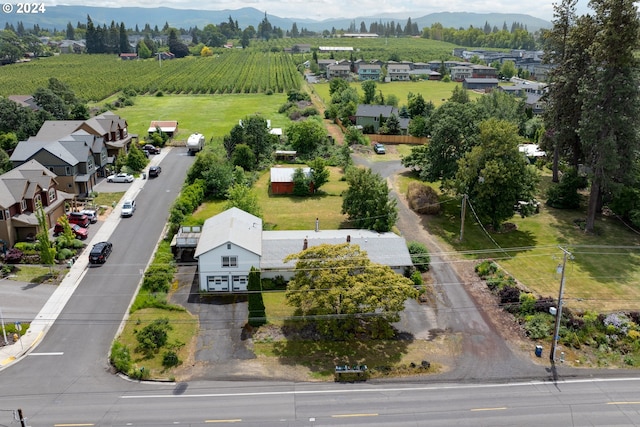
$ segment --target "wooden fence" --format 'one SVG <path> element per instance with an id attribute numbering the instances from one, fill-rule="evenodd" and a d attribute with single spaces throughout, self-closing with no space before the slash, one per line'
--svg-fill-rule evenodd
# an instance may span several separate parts
<path id="1" fill-rule="evenodd" d="M 416 137 L 408 135 L 392 135 L 370 134 L 364 134 L 369 138 L 371 142 L 376 142 L 393 145 L 394 144 L 406 144 L 423 145 L 429 143 L 429 138 L 425 137 Z M 342 130 L 343 132 L 347 131 L 345 127 L 339 119 L 336 119 L 336 123 Z"/>

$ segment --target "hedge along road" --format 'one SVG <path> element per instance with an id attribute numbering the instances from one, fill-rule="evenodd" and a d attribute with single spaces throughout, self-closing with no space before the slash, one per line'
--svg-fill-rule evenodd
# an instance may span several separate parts
<path id="1" fill-rule="evenodd" d="M 416 241 L 426 245 L 430 254 L 430 273 L 433 279 L 433 286 L 436 297 L 435 307 L 416 306 L 416 310 L 435 310 L 428 318 L 435 319 L 435 324 L 426 326 L 418 324 L 412 325 L 408 329 L 417 330 L 427 328 L 431 331 L 442 330 L 462 336 L 461 354 L 451 363 L 452 369 L 447 372 L 433 377 L 450 380 L 511 380 L 515 379 L 544 378 L 555 379 L 559 374 L 573 376 L 585 372 L 563 366 L 550 369 L 549 365 L 539 365 L 532 362 L 528 352 L 515 348 L 497 330 L 485 305 L 478 303 L 465 287 L 471 285 L 462 279 L 445 253 L 451 252 L 442 248 L 442 244 L 426 230 L 424 218 L 411 210 L 408 206 L 405 198 L 397 193 L 393 184 L 396 175 L 408 171 L 399 160 L 381 161 L 378 157 L 374 163 L 365 156 L 353 154 L 355 164 L 368 167 L 387 180 L 391 188 L 391 196 L 397 200 L 398 212 L 398 221 L 396 225 L 407 241 Z M 415 316 L 416 323 L 425 316 Z M 411 322 L 411 316 L 407 316 L 407 321 Z"/>

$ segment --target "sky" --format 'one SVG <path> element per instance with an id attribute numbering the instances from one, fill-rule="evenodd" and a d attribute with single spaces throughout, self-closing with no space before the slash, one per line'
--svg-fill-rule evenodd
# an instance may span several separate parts
<path id="1" fill-rule="evenodd" d="M 359 18 L 371 16 L 385 16 L 390 14 L 394 18 L 420 17 L 431 13 L 442 12 L 505 13 L 519 13 L 529 15 L 550 21 L 553 19 L 553 4 L 559 0 L 531 0 L 527 1 L 507 0 L 359 0 L 213 0 L 206 1 L 182 0 L 164 0 L 160 6 L 179 9 L 214 10 L 234 10 L 246 7 L 252 7 L 269 14 L 283 18 L 306 18 L 319 21 L 331 18 Z M 161 4 L 156 0 L 104 0 L 97 4 L 92 2 L 91 6 L 112 7 L 157 7 Z M 46 4 L 87 6 L 87 0 L 45 0 Z M 587 0 L 578 0 L 577 15 L 588 13 Z"/>

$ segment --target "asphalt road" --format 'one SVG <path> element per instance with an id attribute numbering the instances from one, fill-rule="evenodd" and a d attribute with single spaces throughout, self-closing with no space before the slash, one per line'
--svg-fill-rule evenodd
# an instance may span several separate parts
<path id="1" fill-rule="evenodd" d="M 148 181 L 136 197 L 138 207 L 133 217 L 122 219 L 110 239 L 115 249 L 105 265 L 87 268 L 84 278 L 58 318 L 34 352 L 20 362 L 0 372 L 0 384 L 12 384 L 11 388 L 0 387 L 0 402 L 6 394 L 23 396 L 40 395 L 56 396 L 68 393 L 73 396 L 75 390 L 102 390 L 106 383 L 120 384 L 121 380 L 115 376 L 103 374 L 108 370 L 108 353 L 113 339 L 135 293 L 143 272 L 166 223 L 169 207 L 180 191 L 187 169 L 194 159 L 186 155 L 186 149 L 179 148 L 171 151 L 162 162 L 163 173 L 159 177 Z"/>

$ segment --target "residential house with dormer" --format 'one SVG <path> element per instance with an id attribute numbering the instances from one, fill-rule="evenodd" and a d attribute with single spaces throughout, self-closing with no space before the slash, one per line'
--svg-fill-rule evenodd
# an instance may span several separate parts
<path id="1" fill-rule="evenodd" d="M 48 228 L 52 227 L 60 216 L 65 215 L 65 202 L 73 198 L 73 195 L 58 190 L 58 182 L 55 174 L 35 160 L 31 160 L 0 176 L 0 238 L 5 247 L 12 247 L 16 242 L 33 240 L 39 231 L 39 225 L 35 212 L 40 204 L 42 205 Z"/>
<path id="2" fill-rule="evenodd" d="M 390 266 L 397 274 L 404 274 L 407 268 L 413 265 L 405 239 L 391 232 L 379 233 L 372 230 L 351 229 L 329 230 L 321 230 L 317 219 L 314 230 L 284 230 L 262 231 L 263 224 L 260 218 L 237 208 L 232 208 L 206 220 L 197 239 L 195 254 L 198 264 L 199 288 L 201 292 L 218 293 L 243 293 L 247 292 L 248 276 L 253 266 L 259 270 L 262 278 L 272 278 L 281 277 L 285 280 L 290 280 L 295 272 L 295 260 L 284 262 L 288 256 L 321 244 L 356 244 L 366 253 L 372 262 Z"/>

